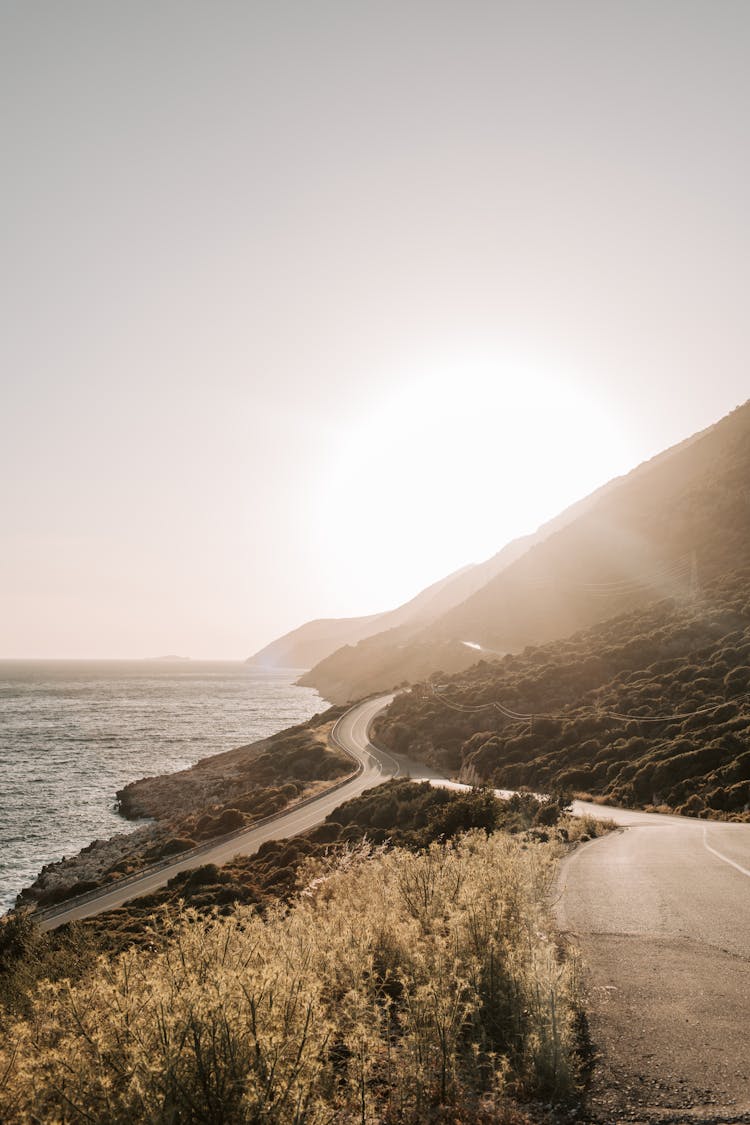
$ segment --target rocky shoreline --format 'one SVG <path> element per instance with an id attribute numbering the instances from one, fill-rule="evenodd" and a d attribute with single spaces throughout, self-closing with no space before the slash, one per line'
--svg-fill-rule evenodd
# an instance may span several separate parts
<path id="1" fill-rule="evenodd" d="M 33 883 L 18 894 L 16 908 L 46 907 L 133 874 L 145 866 L 194 847 L 204 841 L 244 827 L 282 809 L 343 777 L 352 768 L 348 757 L 328 746 L 328 735 L 342 709 L 332 708 L 302 724 L 245 746 L 211 756 L 180 772 L 143 778 L 124 787 L 116 793 L 119 811 L 125 820 L 147 822 L 103 840 L 97 838 L 76 854 L 44 866 Z"/>

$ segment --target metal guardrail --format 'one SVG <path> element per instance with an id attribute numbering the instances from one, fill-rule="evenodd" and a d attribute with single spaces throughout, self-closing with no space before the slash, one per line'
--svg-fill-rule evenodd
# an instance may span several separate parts
<path id="1" fill-rule="evenodd" d="M 276 813 L 270 814 L 245 827 L 237 829 L 179 853 L 176 857 L 170 857 L 145 866 L 137 872 L 111 883 L 71 897 L 59 903 L 32 911 L 33 920 L 45 921 L 76 907 L 138 882 L 143 878 L 175 867 L 176 875 L 185 860 L 196 858 L 221 845 L 243 837 L 260 827 L 292 813 L 327 796 L 355 780 L 364 771 L 364 763 L 341 742 L 336 733 L 339 725 L 359 703 L 355 704 L 340 716 L 330 732 L 329 740 L 355 763 L 356 768 L 352 773 L 339 780 L 321 793 L 314 794 Z"/>

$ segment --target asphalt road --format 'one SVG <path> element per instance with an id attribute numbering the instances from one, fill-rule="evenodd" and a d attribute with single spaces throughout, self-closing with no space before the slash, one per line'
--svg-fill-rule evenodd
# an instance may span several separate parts
<path id="1" fill-rule="evenodd" d="M 620 826 L 617 831 L 579 847 L 562 865 L 556 910 L 561 928 L 572 936 L 583 952 L 590 992 L 591 1034 L 599 1059 L 592 1081 L 590 1119 L 599 1122 L 750 1122 L 750 825 L 736 825 L 621 810 L 576 802 L 576 811 L 612 818 Z"/>
<path id="2" fill-rule="evenodd" d="M 345 784 L 297 808 L 281 814 L 241 834 L 202 850 L 197 854 L 187 855 L 122 886 L 116 885 L 95 896 L 69 906 L 62 905 L 58 910 L 38 920 L 42 930 L 50 930 L 70 921 L 89 917 L 121 905 L 164 886 L 177 873 L 209 863 L 223 864 L 237 855 L 252 855 L 268 840 L 286 838 L 303 833 L 323 821 L 339 805 L 390 778 L 400 776 L 425 775 L 425 767 L 406 758 L 381 751 L 370 744 L 368 736 L 369 727 L 375 715 L 387 706 L 393 695 L 379 697 L 354 707 L 339 720 L 332 733 L 332 740 L 350 753 L 360 766 L 358 774 Z"/>

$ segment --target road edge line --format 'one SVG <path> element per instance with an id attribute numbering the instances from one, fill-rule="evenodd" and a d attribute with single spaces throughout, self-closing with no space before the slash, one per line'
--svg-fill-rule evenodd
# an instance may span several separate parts
<path id="1" fill-rule="evenodd" d="M 707 839 L 707 826 L 704 828 L 702 841 L 705 849 L 723 862 L 732 867 L 750 879 L 750 870 L 730 859 L 708 844 Z"/>

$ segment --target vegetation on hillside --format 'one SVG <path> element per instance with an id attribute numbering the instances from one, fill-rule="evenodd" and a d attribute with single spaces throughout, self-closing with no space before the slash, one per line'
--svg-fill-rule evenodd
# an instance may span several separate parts
<path id="1" fill-rule="evenodd" d="M 174 817 L 176 808 L 187 814 L 204 813 L 209 800 L 218 808 L 233 806 L 247 797 L 253 802 L 258 790 L 296 782 L 301 790 L 309 781 L 334 779 L 353 769 L 350 757 L 330 747 L 327 736 L 342 709 L 332 708 L 322 714 L 313 716 L 308 722 L 281 731 L 267 739 L 201 760 L 189 769 L 132 782 L 117 793 L 120 811 L 129 818 L 149 817 L 165 820 Z"/>
<path id="2" fill-rule="evenodd" d="M 554 945 L 544 902 L 557 846 L 552 842 L 532 847 L 506 834 L 475 830 L 454 843 L 434 843 L 420 852 L 355 848 L 306 865 L 302 892 L 289 906 L 239 907 L 226 916 L 180 910 L 152 929 L 148 944 L 97 961 L 74 983 L 64 980 L 41 982 L 26 1017 L 7 1025 L 0 1045 L 3 1121 L 218 1122 L 318 1123 L 335 1119 L 363 1122 L 503 1122 L 507 1093 L 563 1098 L 576 1089 L 581 1011 L 575 962 Z"/>
<path id="3" fill-rule="evenodd" d="M 662 806 L 705 817 L 750 820 L 750 569 L 734 573 L 723 589 L 717 589 L 711 608 L 699 603 L 688 608 L 669 600 L 619 617 L 562 641 L 489 662 L 483 661 L 456 677 L 437 676 L 397 698 L 376 726 L 377 737 L 387 748 L 417 756 L 468 779 L 503 787 L 586 791 L 623 805 Z"/>

